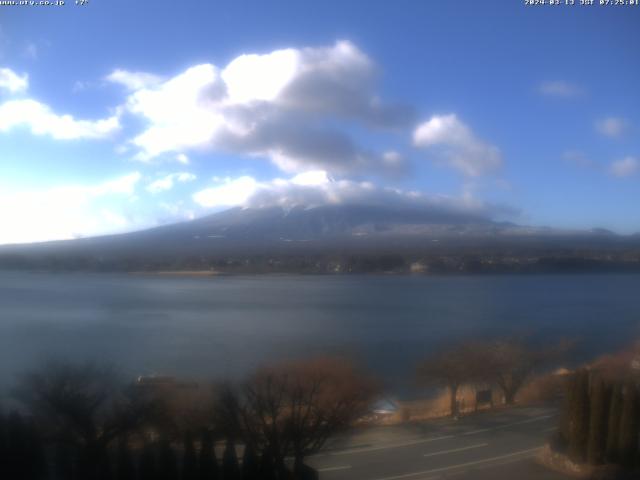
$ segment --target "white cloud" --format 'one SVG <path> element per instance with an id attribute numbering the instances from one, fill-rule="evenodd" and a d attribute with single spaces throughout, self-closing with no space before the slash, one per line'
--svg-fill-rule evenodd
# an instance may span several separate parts
<path id="1" fill-rule="evenodd" d="M 177 162 L 182 164 L 184 165 L 188 165 L 190 162 L 188 156 L 183 153 L 179 153 L 181 154 L 177 154 L 175 158 Z"/>
<path id="2" fill-rule="evenodd" d="M 538 90 L 541 94 L 548 96 L 570 98 L 579 96 L 584 94 L 584 89 L 577 85 L 565 81 L 557 80 L 555 81 L 547 81 L 543 82 L 539 85 Z"/>
<path id="3" fill-rule="evenodd" d="M 231 61 L 220 75 L 227 86 L 228 101 L 242 104 L 257 101 L 275 101 L 283 90 L 295 77 L 300 67 L 301 59 L 301 53 L 294 49 L 278 50 L 266 55 L 242 55 Z"/>
<path id="4" fill-rule="evenodd" d="M 154 86 L 162 82 L 162 78 L 156 75 L 144 72 L 132 72 L 120 69 L 116 69 L 105 78 L 106 81 L 122 85 L 128 90 L 133 91 Z"/>
<path id="5" fill-rule="evenodd" d="M 202 207 L 215 208 L 238 206 L 255 208 L 280 207 L 288 209 L 296 207 L 308 208 L 326 205 L 360 205 L 394 207 L 404 207 L 445 214 L 450 213 L 486 218 L 496 215 L 513 215 L 514 211 L 506 208 L 489 205 L 474 198 L 470 195 L 455 197 L 436 195 L 427 195 L 420 192 L 378 187 L 369 182 L 359 182 L 348 180 L 333 180 L 326 171 L 309 171 L 287 179 L 275 179 L 263 183 L 250 176 L 224 179 L 222 184 L 205 189 L 194 194 L 192 199 Z"/>
<path id="6" fill-rule="evenodd" d="M 338 42 L 332 47 L 278 50 L 264 55 L 243 55 L 234 59 L 222 70 L 211 64 L 196 65 L 167 81 L 152 87 L 138 89 L 128 97 L 127 110 L 148 120 L 148 127 L 131 141 L 140 149 L 137 159 L 148 160 L 165 153 L 183 154 L 189 150 L 205 148 L 267 158 L 284 171 L 297 172 L 318 168 L 341 173 L 377 166 L 381 172 L 398 166 L 396 162 L 384 161 L 382 155 L 361 149 L 344 130 L 335 126 L 338 122 L 324 121 L 335 119 L 352 121 L 366 126 L 391 127 L 408 126 L 413 120 L 413 111 L 407 108 L 383 104 L 373 92 L 375 69 L 370 59 L 350 42 Z"/>
<path id="7" fill-rule="evenodd" d="M 447 115 L 436 115 L 416 128 L 413 134 L 413 142 L 415 146 L 434 151 L 436 158 L 470 177 L 479 176 L 493 171 L 502 166 L 502 156 L 498 148 L 478 138 L 468 126 L 458 119 L 454 113 Z"/>
<path id="8" fill-rule="evenodd" d="M 386 164 L 392 167 L 400 166 L 404 163 L 404 159 L 401 154 L 395 151 L 388 151 L 382 154 L 382 161 Z"/>
<path id="9" fill-rule="evenodd" d="M 0 89 L 4 89 L 11 93 L 18 93 L 26 91 L 29 85 L 28 74 L 19 75 L 12 70 L 8 68 L 0 68 Z"/>
<path id="10" fill-rule="evenodd" d="M 610 167 L 610 173 L 617 177 L 628 177 L 634 175 L 640 171 L 640 162 L 637 158 L 630 156 L 621 159 L 613 162 Z"/>
<path id="11" fill-rule="evenodd" d="M 221 77 L 225 84 L 228 102 L 238 105 L 266 102 L 273 104 L 281 109 L 318 114 L 329 114 L 380 126 L 391 126 L 406 125 L 413 120 L 413 111 L 407 107 L 383 104 L 374 92 L 376 69 L 374 62 L 351 42 L 339 41 L 329 47 L 278 50 L 264 55 L 241 55 L 231 62 L 221 71 Z"/>
<path id="12" fill-rule="evenodd" d="M 194 181 L 197 177 L 193 174 L 188 172 L 178 172 L 169 174 L 149 184 L 146 188 L 150 193 L 159 193 L 165 191 L 171 190 L 176 182 L 183 183 Z"/>
<path id="13" fill-rule="evenodd" d="M 624 119 L 616 117 L 607 117 L 597 120 L 595 124 L 596 131 L 602 135 L 612 138 L 620 137 L 624 133 L 628 126 L 627 122 Z"/>
<path id="14" fill-rule="evenodd" d="M 16 126 L 27 126 L 34 135 L 49 135 L 54 138 L 64 140 L 86 138 L 101 138 L 107 136 L 120 128 L 119 117 L 115 115 L 108 118 L 94 121 L 76 119 L 70 115 L 59 115 L 55 113 L 46 105 L 31 99 L 8 101 L 0 105 L 0 132 L 5 132 Z"/>
<path id="15" fill-rule="evenodd" d="M 298 174 L 291 179 L 290 183 L 294 185 L 305 186 L 318 186 L 327 185 L 331 180 L 327 172 L 319 170 L 317 171 L 310 171 Z"/>
<path id="16" fill-rule="evenodd" d="M 133 172 L 133 173 L 120 177 L 114 180 L 107 181 L 96 186 L 88 187 L 80 187 L 80 190 L 92 196 L 99 196 L 113 194 L 117 194 L 132 195 L 138 182 L 140 181 L 142 175 L 138 172 Z"/>
<path id="17" fill-rule="evenodd" d="M 133 143 L 141 149 L 138 159 L 147 160 L 166 152 L 179 151 L 207 145 L 212 141 L 214 134 L 222 128 L 225 122 L 221 114 L 203 104 L 203 92 L 217 84 L 218 71 L 212 65 L 199 65 L 190 69 L 153 89 L 142 89 L 129 96 L 127 108 L 130 112 L 144 116 L 151 124 L 145 131 L 133 139 Z"/>
<path id="18" fill-rule="evenodd" d="M 185 202 L 181 200 L 174 203 L 161 202 L 157 205 L 165 212 L 163 216 L 160 217 L 160 224 L 173 222 L 177 221 L 192 220 L 196 217 L 196 213 L 191 209 L 185 207 Z"/>
<path id="19" fill-rule="evenodd" d="M 247 176 L 243 176 L 238 178 L 227 180 L 224 184 L 212 187 L 198 192 L 193 195 L 193 200 L 198 204 L 205 207 L 213 207 L 230 206 L 245 205 L 248 201 L 256 192 L 259 187 L 259 183 L 254 178 Z"/>
<path id="20" fill-rule="evenodd" d="M 123 211 L 133 194 L 142 175 L 138 172 L 133 173 L 108 181 L 92 185 L 69 185 L 34 191 L 22 190 L 13 192 L 9 186 L 4 186 L 0 191 L 0 223 L 3 227 L 0 231 L 0 244 L 44 241 L 74 238 L 80 236 L 96 235 L 121 231 L 131 225 Z"/>

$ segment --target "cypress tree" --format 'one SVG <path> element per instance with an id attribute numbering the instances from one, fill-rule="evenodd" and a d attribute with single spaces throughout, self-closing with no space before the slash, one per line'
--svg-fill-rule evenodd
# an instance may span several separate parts
<path id="1" fill-rule="evenodd" d="M 261 457 L 259 469 L 259 474 L 258 478 L 262 480 L 277 480 L 275 462 L 273 456 L 269 447 L 264 449 Z"/>
<path id="2" fill-rule="evenodd" d="M 241 477 L 239 465 L 234 443 L 229 440 L 226 442 L 225 449 L 223 455 L 222 467 L 224 480 L 240 480 Z"/>
<path id="3" fill-rule="evenodd" d="M 618 459 L 618 444 L 620 428 L 620 423 L 622 411 L 622 385 L 617 381 L 613 386 L 610 402 L 607 426 L 606 461 L 614 464 Z"/>
<path id="4" fill-rule="evenodd" d="M 209 432 L 205 431 L 202 435 L 199 459 L 199 476 L 200 480 L 217 480 L 219 477 L 218 465 L 212 438 Z"/>
<path id="5" fill-rule="evenodd" d="M 157 480 L 157 472 L 156 459 L 155 452 L 153 446 L 149 443 L 145 443 L 142 449 L 140 457 L 139 470 L 139 480 Z"/>
<path id="6" fill-rule="evenodd" d="M 44 446 L 39 432 L 34 422 L 32 421 L 25 425 L 26 445 L 28 450 L 26 459 L 27 463 L 26 467 L 27 471 L 27 477 L 31 480 L 40 480 L 46 477 L 47 473 L 47 465 Z"/>
<path id="7" fill-rule="evenodd" d="M 116 476 L 117 480 L 136 480 L 136 470 L 128 440 L 126 437 L 121 437 L 118 442 L 118 446 L 116 466 Z"/>
<path id="8" fill-rule="evenodd" d="M 193 438 L 190 432 L 186 432 L 184 439 L 182 470 L 182 480 L 198 480 L 198 468 L 196 451 L 194 445 Z"/>
<path id="9" fill-rule="evenodd" d="M 581 463 L 585 461 L 588 441 L 589 419 L 589 374 L 586 370 L 578 371 L 572 381 L 569 418 L 569 439 L 568 452 L 569 456 L 574 462 Z"/>
<path id="10" fill-rule="evenodd" d="M 635 384 L 630 383 L 625 386 L 623 394 L 622 409 L 619 437 L 619 462 L 626 467 L 632 467 L 635 463 L 638 447 L 638 426 L 639 422 L 638 407 L 638 396 Z"/>
<path id="11" fill-rule="evenodd" d="M 259 476 L 259 460 L 256 453 L 252 443 L 248 443 L 245 447 L 243 455 L 242 466 L 242 480 L 258 480 L 262 477 Z"/>
<path id="12" fill-rule="evenodd" d="M 28 479 L 28 438 L 24 421 L 21 415 L 16 412 L 12 412 L 9 416 L 7 423 L 7 438 L 8 442 L 6 456 L 7 454 L 7 470 L 8 474 L 7 478 L 14 480 L 24 480 Z"/>
<path id="13" fill-rule="evenodd" d="M 108 449 L 99 456 L 97 460 L 97 464 L 95 468 L 96 474 L 96 478 L 99 480 L 113 480 L 112 458 L 110 449 Z"/>
<path id="14" fill-rule="evenodd" d="M 162 436 L 160 443 L 159 468 L 159 480 L 178 480 L 179 476 L 177 462 L 177 458 L 169 440 L 166 436 Z"/>
<path id="15" fill-rule="evenodd" d="M 5 472 L 7 457 L 6 451 L 8 443 L 6 436 L 6 422 L 5 417 L 2 411 L 0 411 L 0 478 L 6 478 L 6 472 Z"/>
<path id="16" fill-rule="evenodd" d="M 54 462 L 55 480 L 75 480 L 75 468 L 74 453 L 72 449 L 66 445 L 60 444 L 56 444 L 54 452 Z"/>
<path id="17" fill-rule="evenodd" d="M 587 457 L 588 462 L 593 465 L 598 465 L 604 462 L 606 446 L 606 435 L 608 411 L 608 393 L 607 388 L 601 377 L 593 380 L 590 399 L 590 411 L 589 434 Z"/>
<path id="18" fill-rule="evenodd" d="M 4 450 L 5 462 L 4 466 L 7 478 L 14 480 L 40 480 L 46 476 L 46 463 L 44 449 L 38 432 L 33 421 L 27 421 L 17 412 L 13 412 L 9 417 L 6 424 L 6 431 L 3 435 L 6 446 Z"/>
<path id="19" fill-rule="evenodd" d="M 572 412 L 572 408 L 574 388 L 575 375 L 568 376 L 564 383 L 565 394 L 562 401 L 562 406 L 559 417 L 559 425 L 557 439 L 555 446 L 558 451 L 565 454 L 567 453 L 570 435 L 570 428 Z"/>

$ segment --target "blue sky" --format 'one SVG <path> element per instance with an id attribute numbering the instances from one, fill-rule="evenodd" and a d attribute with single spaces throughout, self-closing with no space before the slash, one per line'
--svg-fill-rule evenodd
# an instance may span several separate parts
<path id="1" fill-rule="evenodd" d="M 640 6 L 526 6 L 520 1 L 451 2 L 413 1 L 382 2 L 238 1 L 231 2 L 90 0 L 86 6 L 1 6 L 0 16 L 0 243 L 35 241 L 126 231 L 200 216 L 232 206 L 313 205 L 328 203 L 395 203 L 464 210 L 519 223 L 567 228 L 605 227 L 623 233 L 640 231 L 640 54 Z"/>

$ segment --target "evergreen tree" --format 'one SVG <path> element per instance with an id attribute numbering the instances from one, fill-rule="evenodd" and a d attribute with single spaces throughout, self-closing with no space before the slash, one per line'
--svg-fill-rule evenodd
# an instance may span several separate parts
<path id="1" fill-rule="evenodd" d="M 561 449 L 562 453 L 566 453 L 569 441 L 570 431 L 571 408 L 573 388 L 573 377 L 569 377 L 565 385 L 565 394 L 563 397 L 563 405 L 560 413 L 557 440 L 557 447 Z"/>
<path id="2" fill-rule="evenodd" d="M 585 461 L 588 441 L 589 419 L 589 373 L 585 370 L 577 371 L 571 382 L 570 393 L 569 434 L 569 439 L 568 452 L 569 456 L 574 462 L 581 463 Z"/>
<path id="3" fill-rule="evenodd" d="M 6 432 L 2 434 L 4 441 L 4 466 L 7 478 L 14 480 L 42 480 L 46 474 L 46 463 L 44 449 L 38 432 L 33 421 L 25 420 L 18 412 L 13 412 L 6 422 Z"/>
<path id="4" fill-rule="evenodd" d="M 157 474 L 156 457 L 155 452 L 153 446 L 149 443 L 145 443 L 142 450 L 140 457 L 139 470 L 139 480 L 157 480 Z"/>
<path id="5" fill-rule="evenodd" d="M 73 480 L 76 478 L 75 473 L 75 463 L 74 452 L 68 445 L 60 444 L 56 444 L 54 451 L 54 464 L 55 480 Z"/>
<path id="6" fill-rule="evenodd" d="M 277 480 L 276 471 L 276 467 L 274 459 L 271 451 L 269 447 L 264 449 L 261 457 L 259 469 L 259 474 L 258 478 L 262 480 Z"/>
<path id="7" fill-rule="evenodd" d="M 622 413 L 622 386 L 620 383 L 616 382 L 613 386 L 611 397 L 609 404 L 609 412 L 607 425 L 606 461 L 614 464 L 618 459 L 618 445 L 620 428 L 620 424 Z"/>
<path id="8" fill-rule="evenodd" d="M 121 437 L 118 442 L 118 446 L 116 468 L 116 476 L 117 480 L 136 480 L 136 470 L 128 440 L 126 437 Z"/>
<path id="9" fill-rule="evenodd" d="M 0 411 L 0 478 L 5 478 L 6 474 L 7 448 L 8 447 L 7 434 L 6 420 L 4 415 L 2 411 Z"/>
<path id="10" fill-rule="evenodd" d="M 205 431 L 202 435 L 201 443 L 201 447 L 199 459 L 199 476 L 200 480 L 216 480 L 219 478 L 218 465 L 212 438 L 209 432 Z"/>
<path id="11" fill-rule="evenodd" d="M 234 443 L 228 440 L 226 443 L 222 461 L 223 479 L 226 480 L 240 480 L 241 478 L 240 470 L 237 456 Z"/>
<path id="12" fill-rule="evenodd" d="M 589 434 L 587 457 L 588 462 L 593 465 L 598 465 L 603 463 L 605 458 L 608 411 L 608 402 L 609 392 L 602 378 L 598 378 L 593 381 L 590 400 L 590 411 Z"/>
<path id="13" fill-rule="evenodd" d="M 198 465 L 196 451 L 194 445 L 193 438 L 190 432 L 186 432 L 184 439 L 184 449 L 182 467 L 182 480 L 198 480 Z"/>
<path id="14" fill-rule="evenodd" d="M 26 427 L 22 416 L 16 412 L 12 412 L 9 416 L 7 423 L 7 469 L 7 478 L 14 480 L 26 480 L 29 478 L 28 465 L 28 437 L 26 433 Z"/>
<path id="15" fill-rule="evenodd" d="M 35 423 L 32 421 L 27 425 L 28 446 L 29 450 L 28 459 L 29 478 L 33 480 L 40 480 L 46 478 L 47 474 L 47 463 L 44 445 L 40 434 Z"/>
<path id="16" fill-rule="evenodd" d="M 158 478 L 161 480 L 178 480 L 179 476 L 176 455 L 169 440 L 166 436 L 163 436 L 160 441 L 159 468 L 160 469 Z"/>
<path id="17" fill-rule="evenodd" d="M 639 424 L 638 399 L 637 387 L 633 383 L 629 383 L 624 387 L 622 406 L 622 410 L 619 435 L 619 462 L 626 467 L 632 467 L 635 462 L 638 450 L 638 428 Z"/>
<path id="18" fill-rule="evenodd" d="M 262 477 L 259 476 L 259 460 L 256 453 L 252 443 L 248 443 L 245 447 L 243 455 L 242 468 L 242 480 L 258 480 Z"/>
<path id="19" fill-rule="evenodd" d="M 96 474 L 95 478 L 99 480 L 113 480 L 113 474 L 111 453 L 111 449 L 105 449 L 98 458 L 98 462 L 94 468 Z"/>

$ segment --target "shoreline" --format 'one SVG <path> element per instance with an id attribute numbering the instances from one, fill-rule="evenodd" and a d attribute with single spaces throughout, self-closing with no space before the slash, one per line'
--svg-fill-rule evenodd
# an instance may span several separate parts
<path id="1" fill-rule="evenodd" d="M 151 276 L 176 276 L 197 277 L 214 276 L 218 276 L 227 275 L 223 272 L 211 270 L 180 270 L 176 271 L 141 271 L 125 272 L 130 275 Z"/>
<path id="2" fill-rule="evenodd" d="M 433 272 L 381 271 L 374 271 L 364 272 L 360 271 L 342 272 L 310 271 L 285 271 L 245 270 L 231 271 L 209 270 L 136 270 L 132 271 L 122 270 L 74 269 L 8 269 L 0 268 L 0 273 L 65 274 L 90 274 L 94 275 L 111 274 L 117 274 L 137 276 L 160 277 L 211 277 L 244 276 L 315 276 L 338 277 L 361 276 L 408 277 L 423 277 L 427 278 L 450 277 L 489 277 L 512 276 L 525 277 L 548 276 L 635 276 L 640 275 L 640 270 L 575 270 L 525 271 L 521 270 L 505 271 L 455 271 Z"/>

